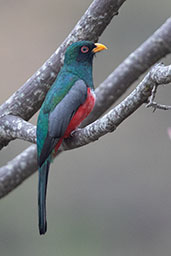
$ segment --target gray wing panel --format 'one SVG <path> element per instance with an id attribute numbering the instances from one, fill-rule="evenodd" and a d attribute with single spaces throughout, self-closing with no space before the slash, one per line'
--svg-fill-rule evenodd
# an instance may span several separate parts
<path id="1" fill-rule="evenodd" d="M 80 105 L 84 103 L 87 97 L 87 87 L 83 80 L 78 80 L 72 87 L 67 94 L 62 100 L 49 115 L 49 128 L 48 133 L 43 146 L 39 160 L 39 166 L 41 166 L 48 157 L 52 151 L 55 147 L 59 140 L 59 138 L 63 136 L 67 128 L 72 117 L 79 107 Z"/>
<path id="2" fill-rule="evenodd" d="M 59 138 L 63 136 L 67 128 L 72 117 L 79 107 L 81 105 L 84 103 L 87 97 L 87 87 L 84 81 L 83 80 L 79 80 L 75 82 L 75 83 L 64 98 L 58 104 L 53 111 L 53 112 L 50 113 L 49 118 L 49 134 L 50 136 L 55 138 Z"/>

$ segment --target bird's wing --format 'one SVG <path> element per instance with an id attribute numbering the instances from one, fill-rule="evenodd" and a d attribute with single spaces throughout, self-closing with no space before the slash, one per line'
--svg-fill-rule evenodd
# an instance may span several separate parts
<path id="1" fill-rule="evenodd" d="M 87 87 L 84 81 L 82 80 L 77 80 L 62 100 L 60 101 L 49 115 L 48 126 L 48 132 L 43 146 L 41 152 L 39 159 L 39 165 L 40 167 L 43 163 L 48 157 L 52 151 L 55 147 L 61 137 L 63 137 L 66 130 L 69 124 L 71 119 L 76 112 L 80 105 L 82 105 L 85 101 L 87 97 Z"/>

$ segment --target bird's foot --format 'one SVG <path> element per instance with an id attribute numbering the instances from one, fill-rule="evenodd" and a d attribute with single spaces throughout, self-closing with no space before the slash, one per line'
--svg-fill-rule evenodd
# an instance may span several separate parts
<path id="1" fill-rule="evenodd" d="M 81 128 L 77 128 L 71 132 L 70 135 L 71 137 L 74 136 L 75 133 L 81 130 Z"/>

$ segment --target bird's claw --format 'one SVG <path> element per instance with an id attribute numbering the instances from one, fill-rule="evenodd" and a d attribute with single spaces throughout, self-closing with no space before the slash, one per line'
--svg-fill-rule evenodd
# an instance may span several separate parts
<path id="1" fill-rule="evenodd" d="M 74 136 L 75 133 L 81 130 L 81 128 L 77 128 L 71 132 L 70 135 L 71 137 Z"/>

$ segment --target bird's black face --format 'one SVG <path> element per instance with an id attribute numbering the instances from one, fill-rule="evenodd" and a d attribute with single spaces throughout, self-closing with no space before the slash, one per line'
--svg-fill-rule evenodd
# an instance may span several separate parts
<path id="1" fill-rule="evenodd" d="M 90 41 L 79 41 L 70 45 L 67 49 L 65 55 L 65 62 L 66 64 L 70 64 L 74 62 L 85 63 L 92 63 L 92 60 L 95 53 L 101 51 L 108 48 L 105 48 L 107 47 L 101 44 L 95 43 L 94 43 Z"/>
<path id="2" fill-rule="evenodd" d="M 93 49 L 96 48 L 95 44 L 93 43 L 83 43 L 83 45 L 80 45 L 78 49 L 78 52 L 76 60 L 79 62 L 92 62 L 92 59 L 95 53 L 94 51 L 93 53 Z"/>
<path id="3" fill-rule="evenodd" d="M 92 50 L 96 47 L 94 43 L 89 41 L 78 41 L 69 46 L 66 51 L 65 56 L 65 63 L 69 64 L 76 61 L 77 62 L 81 63 L 86 62 L 92 62 L 92 60 L 94 53 Z"/>

